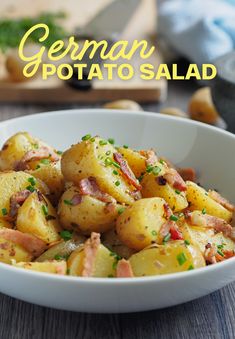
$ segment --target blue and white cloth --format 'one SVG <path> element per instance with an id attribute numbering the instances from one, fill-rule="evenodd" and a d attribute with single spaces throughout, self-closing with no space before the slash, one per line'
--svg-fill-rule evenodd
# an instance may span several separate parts
<path id="1" fill-rule="evenodd" d="M 221 56 L 235 49 L 235 0 L 160 0 L 159 7 L 159 30 L 160 34 L 169 45 L 179 54 L 187 58 L 191 61 L 198 64 L 208 63 Z"/>

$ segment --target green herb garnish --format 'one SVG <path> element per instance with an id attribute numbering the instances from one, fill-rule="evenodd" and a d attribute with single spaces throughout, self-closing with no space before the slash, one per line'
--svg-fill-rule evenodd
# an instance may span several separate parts
<path id="1" fill-rule="evenodd" d="M 118 214 L 120 215 L 126 210 L 124 209 L 126 208 L 122 207 L 118 209 Z"/>
<path id="2" fill-rule="evenodd" d="M 72 232 L 71 232 L 67 230 L 64 230 L 60 232 L 60 234 L 61 238 L 62 238 L 66 241 L 70 240 L 71 238 L 72 240 Z"/>
<path id="3" fill-rule="evenodd" d="M 44 215 L 44 216 L 48 216 L 48 207 L 46 205 L 42 205 L 42 211 Z"/>
<path id="4" fill-rule="evenodd" d="M 6 216 L 8 213 L 6 208 L 2 208 L 2 210 L 1 211 L 3 216 Z"/>
<path id="5" fill-rule="evenodd" d="M 175 192 L 176 194 L 180 194 L 181 192 L 181 191 L 176 189 Z"/>
<path id="6" fill-rule="evenodd" d="M 191 264 L 188 268 L 188 270 L 193 270 L 194 268 L 193 264 L 192 266 Z"/>
<path id="7" fill-rule="evenodd" d="M 120 174 L 117 172 L 119 171 L 114 170 L 113 169 L 113 174 L 116 175 Z"/>
<path id="8" fill-rule="evenodd" d="M 127 145 L 123 145 L 123 148 L 128 149 L 130 147 Z"/>
<path id="9" fill-rule="evenodd" d="M 117 187 L 120 185 L 120 181 L 116 181 L 115 184 Z"/>
<path id="10" fill-rule="evenodd" d="M 185 245 L 190 245 L 190 242 L 187 240 L 184 241 Z"/>
<path id="11" fill-rule="evenodd" d="M 202 214 L 204 214 L 205 216 L 206 212 L 206 208 L 203 208 L 202 210 Z"/>
<path id="12" fill-rule="evenodd" d="M 99 146 L 100 145 L 102 146 L 107 145 L 107 141 L 103 140 L 100 140 L 99 142 Z"/>
<path id="13" fill-rule="evenodd" d="M 224 257 L 224 253 L 219 249 L 217 251 L 218 254 Z"/>
<path id="14" fill-rule="evenodd" d="M 156 176 L 161 172 L 161 168 L 157 166 L 155 166 L 152 171 L 152 173 Z"/>
<path id="15" fill-rule="evenodd" d="M 111 145 L 114 145 L 115 144 L 115 140 L 113 138 L 109 138 L 108 141 Z"/>
<path id="16" fill-rule="evenodd" d="M 88 134 L 86 135 L 81 138 L 83 140 L 81 141 L 86 141 L 90 139 L 91 139 L 91 134 Z"/>
<path id="17" fill-rule="evenodd" d="M 33 193 L 35 190 L 36 189 L 32 186 L 30 185 L 26 187 L 27 190 Z"/>
<path id="18" fill-rule="evenodd" d="M 164 237 L 163 242 L 164 243 L 168 242 L 171 238 L 171 234 L 169 233 Z"/>
<path id="19" fill-rule="evenodd" d="M 34 177 L 30 177 L 29 179 L 28 177 L 28 182 L 33 186 L 37 185 L 36 184 L 36 179 Z"/>
<path id="20" fill-rule="evenodd" d="M 177 255 L 177 260 L 180 266 L 182 266 L 187 260 L 187 259 L 184 253 L 182 252 Z"/>
<path id="21" fill-rule="evenodd" d="M 65 199 L 64 202 L 67 206 L 68 205 L 73 206 L 73 204 L 71 200 L 69 200 Z"/>
<path id="22" fill-rule="evenodd" d="M 173 221 L 178 221 L 178 217 L 172 214 L 170 217 L 170 220 Z"/>
<path id="23" fill-rule="evenodd" d="M 41 163 L 45 165 L 51 164 L 49 163 L 51 162 L 50 159 L 41 159 L 40 162 Z"/>

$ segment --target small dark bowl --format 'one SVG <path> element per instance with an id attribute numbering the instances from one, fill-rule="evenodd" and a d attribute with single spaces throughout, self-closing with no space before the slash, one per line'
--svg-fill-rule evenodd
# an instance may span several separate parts
<path id="1" fill-rule="evenodd" d="M 218 73 L 216 78 L 212 84 L 212 98 L 217 110 L 225 121 L 227 125 L 227 130 L 235 134 L 235 50 L 217 59 L 214 64 L 217 68 Z"/>

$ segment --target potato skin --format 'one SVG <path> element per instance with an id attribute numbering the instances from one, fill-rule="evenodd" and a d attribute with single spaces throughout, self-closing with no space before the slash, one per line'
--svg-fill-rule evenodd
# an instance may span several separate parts
<path id="1" fill-rule="evenodd" d="M 129 259 L 134 275 L 138 277 L 140 276 L 159 275 L 178 272 L 184 271 L 205 266 L 205 261 L 200 251 L 197 247 L 191 245 L 187 246 L 183 241 L 178 240 L 174 241 L 171 241 L 164 245 L 154 245 L 139 252 L 135 254 Z"/>
<path id="2" fill-rule="evenodd" d="M 0 214 L 2 214 L 2 209 L 6 209 L 8 214 L 9 213 L 10 205 L 10 199 L 12 195 L 16 193 L 26 189 L 27 187 L 31 185 L 29 180 L 33 176 L 29 174 L 21 171 L 17 172 L 11 171 L 7 172 L 4 172 L 0 173 L 0 188 L 1 186 L 0 193 Z M 41 191 L 42 193 L 46 194 L 50 193 L 46 185 L 42 182 L 36 179 L 36 183 L 34 187 Z M 1 215 L 1 218 L 5 219 L 9 219 L 9 215 L 7 214 L 5 215 Z"/>
<path id="3" fill-rule="evenodd" d="M 48 196 L 49 199 L 54 206 L 58 203 L 61 196 L 64 190 L 64 179 L 60 168 L 60 164 L 59 162 L 55 163 L 56 162 L 46 165 L 42 164 L 41 163 L 39 168 L 32 170 L 28 171 L 28 173 L 45 183 L 51 193 Z"/>
<path id="4" fill-rule="evenodd" d="M 153 173 L 145 174 L 142 181 L 141 180 L 142 189 L 141 193 L 144 198 L 156 197 L 160 197 L 164 199 L 169 205 L 173 212 L 177 212 L 182 210 L 186 208 L 188 204 L 186 197 L 185 192 L 181 192 L 180 194 L 177 194 L 175 189 L 173 188 L 167 183 L 163 186 L 158 183 L 157 176 L 156 177 Z M 161 174 L 162 176 L 164 173 L 164 169 Z"/>
<path id="5" fill-rule="evenodd" d="M 35 142 L 31 135 L 29 133 L 25 132 L 19 132 L 8 139 L 4 144 L 1 151 L 0 152 L 0 170 L 3 171 L 9 170 L 13 170 L 14 168 L 15 163 L 21 159 L 24 155 L 27 152 L 32 149 L 33 149 L 33 145 Z"/>
<path id="6" fill-rule="evenodd" d="M 206 123 L 210 124 L 214 124 L 218 121 L 219 116 L 218 112 L 217 112 L 212 100 L 210 88 L 209 87 L 205 87 L 196 91 L 192 97 L 189 103 L 189 113 L 192 119 L 200 121 Z"/>
<path id="7" fill-rule="evenodd" d="M 21 246 L 11 241 L 1 238 L 0 239 L 0 262 L 11 264 L 11 263 L 13 259 L 17 262 L 24 261 L 29 261 L 33 259 L 33 255 L 28 252 Z"/>
<path id="8" fill-rule="evenodd" d="M 134 149 L 121 147 L 118 150 L 118 152 L 122 154 L 123 156 L 127 161 L 131 169 L 137 178 L 139 178 L 142 174 L 146 172 L 146 158 L 137 151 L 133 150 Z"/>
<path id="9" fill-rule="evenodd" d="M 124 244 L 132 249 L 137 250 L 141 250 L 149 245 L 153 242 L 161 242 L 162 240 L 158 233 L 162 225 L 166 222 L 164 206 L 166 200 L 159 198 L 147 198 L 136 201 L 132 206 L 130 206 L 118 217 L 116 225 L 116 230 L 119 238 Z"/>
<path id="10" fill-rule="evenodd" d="M 187 199 L 190 204 L 190 210 L 198 210 L 203 211 L 201 210 L 206 209 L 206 213 L 223 219 L 227 221 L 228 223 L 232 220 L 233 213 L 225 208 L 217 202 L 207 195 L 207 191 L 193 182 L 189 181 L 186 182 L 187 187 L 187 191 L 186 193 Z"/>
<path id="11" fill-rule="evenodd" d="M 57 241 L 61 240 L 59 233 L 61 230 L 58 220 L 57 215 L 55 210 L 49 201 L 45 198 L 44 196 L 42 202 L 39 198 L 37 192 L 33 192 L 25 201 L 22 205 L 18 210 L 17 218 L 16 223 L 16 228 L 20 231 L 24 233 L 28 233 L 33 235 L 49 244 Z M 47 216 L 43 211 L 43 206 L 48 209 Z"/>
<path id="12" fill-rule="evenodd" d="M 57 255 L 58 256 L 65 257 L 65 258 L 71 254 L 74 251 L 82 246 L 86 239 L 85 237 L 81 236 L 75 236 L 77 237 L 73 237 L 73 239 L 66 241 L 61 240 L 61 242 L 57 243 L 51 247 L 36 259 L 37 262 L 42 262 L 55 259 Z"/>
<path id="13" fill-rule="evenodd" d="M 113 254 L 104 246 L 100 243 L 99 248 L 98 247 L 94 263 L 93 270 L 91 277 L 114 277 L 116 272 L 116 266 L 117 260 Z M 69 275 L 77 276 L 81 276 L 82 274 L 83 269 L 84 253 L 84 249 L 80 248 L 73 252 L 68 260 L 68 267 Z"/>
<path id="14" fill-rule="evenodd" d="M 13 266 L 20 268 L 41 272 L 55 274 L 66 275 L 67 270 L 67 266 L 66 261 L 57 261 L 53 260 L 55 261 L 35 262 L 25 262 L 13 263 Z"/>
<path id="15" fill-rule="evenodd" d="M 128 184 L 127 180 L 123 177 L 118 169 L 113 164 L 107 165 L 107 159 L 113 160 L 113 154 L 117 152 L 115 148 L 110 144 L 101 145 L 103 140 L 98 137 L 82 142 L 73 146 L 62 155 L 61 168 L 66 181 L 70 181 L 77 185 L 79 185 L 80 180 L 91 176 L 95 177 L 100 189 L 114 197 L 119 203 L 131 204 L 134 202 L 134 198 L 131 193 L 135 193 L 135 188 Z M 114 171 L 119 172 L 117 176 Z"/>
<path id="16" fill-rule="evenodd" d="M 107 204 L 93 197 L 86 195 L 81 196 L 81 203 L 74 206 L 64 202 L 69 201 L 76 195 L 80 194 L 79 189 L 73 186 L 66 191 L 65 191 L 60 200 L 58 208 L 58 213 L 60 222 L 63 227 L 67 229 L 76 231 L 82 234 L 89 235 L 93 232 L 97 232 L 101 233 L 105 232 L 113 227 L 118 216 L 118 211 L 121 205 L 114 204 L 112 209 L 107 209 Z"/>

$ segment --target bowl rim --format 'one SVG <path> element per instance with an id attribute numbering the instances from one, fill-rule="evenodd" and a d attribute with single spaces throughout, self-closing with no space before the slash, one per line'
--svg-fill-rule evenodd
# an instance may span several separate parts
<path id="1" fill-rule="evenodd" d="M 71 282 L 69 283 L 96 285 L 100 283 L 108 285 L 114 285 L 118 284 L 125 285 L 133 284 L 137 285 L 145 283 L 165 282 L 171 280 L 175 280 L 193 277 L 199 274 L 205 274 L 216 271 L 218 270 L 220 266 L 226 267 L 235 263 L 235 256 L 219 263 L 187 271 L 172 273 L 161 275 L 148 276 L 129 278 L 98 278 L 92 277 L 92 278 L 53 274 L 42 272 L 28 270 L 0 262 L 0 270 L 6 270 L 12 273 L 17 272 L 29 277 L 36 278 L 36 277 L 50 281 Z M 109 116 L 114 113 L 117 115 L 128 115 L 132 117 L 139 116 L 146 118 L 150 117 L 158 120 L 172 121 L 178 124 L 182 123 L 188 125 L 196 126 L 203 129 L 213 131 L 213 132 L 230 138 L 235 141 L 235 135 L 230 132 L 221 129 L 217 127 L 193 120 L 184 118 L 171 116 L 149 111 L 148 112 L 144 111 L 118 110 L 99 108 L 76 108 L 74 109 L 67 109 L 37 113 L 8 119 L 0 122 L 0 129 L 10 124 L 13 124 L 18 121 L 31 120 L 36 120 L 42 118 L 52 117 L 53 115 L 57 115 L 61 116 L 69 114 L 75 115 L 84 114 L 90 115 L 95 114 L 104 114 Z"/>

